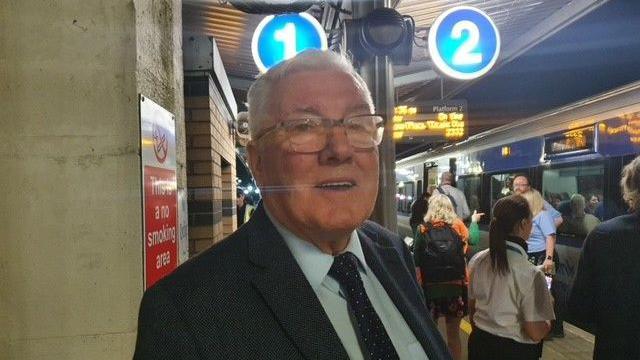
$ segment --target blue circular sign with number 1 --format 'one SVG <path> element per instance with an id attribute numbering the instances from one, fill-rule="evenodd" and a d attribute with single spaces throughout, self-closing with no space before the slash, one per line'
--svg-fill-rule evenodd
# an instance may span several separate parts
<path id="1" fill-rule="evenodd" d="M 327 39 L 324 30 L 321 25 L 315 18 L 306 13 L 297 14 L 271 15 L 264 18 L 258 25 L 253 35 L 252 42 L 252 50 L 254 61 L 261 72 L 265 72 L 271 67 L 282 61 L 289 59 L 301 52 L 308 49 L 314 49 L 327 50 Z"/>
<path id="2" fill-rule="evenodd" d="M 460 6 L 447 10 L 436 19 L 429 32 L 428 41 L 429 52 L 435 67 L 446 75 L 457 79 L 468 80 L 482 76 L 490 70 L 497 60 L 500 49 L 500 37 L 497 28 L 491 19 L 481 10 L 467 6 Z"/>

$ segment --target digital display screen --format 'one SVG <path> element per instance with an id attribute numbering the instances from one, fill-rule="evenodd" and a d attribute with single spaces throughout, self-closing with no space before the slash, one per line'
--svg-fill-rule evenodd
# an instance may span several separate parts
<path id="1" fill-rule="evenodd" d="M 462 100 L 450 101 L 429 102 L 418 105 L 412 106 L 405 105 L 396 107 L 393 119 L 393 138 L 397 142 L 445 141 L 458 141 L 464 139 L 466 135 L 466 101 Z"/>
<path id="2" fill-rule="evenodd" d="M 595 126 L 589 126 L 581 128 L 574 129 L 547 137 L 545 139 L 545 153 L 547 156 L 552 155 L 558 155 L 577 152 L 585 152 L 594 151 L 595 137 Z"/>

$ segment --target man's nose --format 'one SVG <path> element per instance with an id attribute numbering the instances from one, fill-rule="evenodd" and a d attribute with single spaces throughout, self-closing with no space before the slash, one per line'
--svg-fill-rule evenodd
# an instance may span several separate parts
<path id="1" fill-rule="evenodd" d="M 350 160 L 353 155 L 353 148 L 350 143 L 345 127 L 341 126 L 333 126 L 325 131 L 327 138 L 325 147 L 320 154 L 320 161 L 324 163 L 341 163 Z"/>

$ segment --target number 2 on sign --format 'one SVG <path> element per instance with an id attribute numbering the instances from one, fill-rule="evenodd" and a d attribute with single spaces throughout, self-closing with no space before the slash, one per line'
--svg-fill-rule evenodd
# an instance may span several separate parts
<path id="1" fill-rule="evenodd" d="M 284 56 L 285 60 L 292 58 L 296 55 L 296 29 L 294 23 L 287 23 L 282 29 L 275 31 L 274 36 L 276 40 L 282 42 L 284 45 Z"/>
<path id="2" fill-rule="evenodd" d="M 463 20 L 456 23 L 452 28 L 451 37 L 455 39 L 461 39 L 463 31 L 467 31 L 469 37 L 460 46 L 454 54 L 452 61 L 454 65 L 472 65 L 482 63 L 482 54 L 473 52 L 479 42 L 480 36 L 478 27 L 472 22 L 467 20 Z"/>

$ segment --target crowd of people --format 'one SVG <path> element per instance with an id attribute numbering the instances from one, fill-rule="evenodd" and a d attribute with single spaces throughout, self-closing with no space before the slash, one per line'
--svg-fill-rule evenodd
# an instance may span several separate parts
<path id="1" fill-rule="evenodd" d="M 587 235 L 569 308 L 582 321 L 596 324 L 595 359 L 640 359 L 640 312 L 635 304 L 640 297 L 640 240 L 640 220 L 637 212 L 595 225 L 593 219 L 587 220 L 585 199 L 577 196 L 569 200 L 576 214 L 567 220 L 532 187 L 527 176 L 515 176 L 511 189 L 493 207 L 489 224 L 489 247 L 469 259 L 469 250 L 480 238 L 478 222 L 484 214 L 469 210 L 465 195 L 454 186 L 454 173 L 442 173 L 439 186 L 427 190 L 414 204 L 411 224 L 415 239 L 413 255 L 399 236 L 368 220 L 373 211 L 379 186 L 379 146 L 384 128 L 384 117 L 376 115 L 369 89 L 348 60 L 333 52 L 307 51 L 270 69 L 255 81 L 248 93 L 250 140 L 247 146 L 249 165 L 263 196 L 246 222 L 229 237 L 184 264 L 146 290 L 140 307 L 135 359 L 430 359 L 462 359 L 459 324 L 468 314 L 472 329 L 468 344 L 469 359 L 540 359 L 544 339 L 553 329 L 562 337 L 561 314 L 554 306 L 552 274 L 558 257 L 555 248 L 557 226 L 574 226 L 574 220 L 582 218 Z M 625 168 L 622 179 L 623 194 L 632 209 L 640 209 L 640 156 Z M 446 342 L 433 321 L 441 317 L 446 321 Z M 237 203 L 237 213 L 249 215 L 251 210 L 242 198 Z"/>
<path id="2" fill-rule="evenodd" d="M 640 329 L 638 325 L 640 312 L 634 302 L 640 295 L 640 267 L 636 260 L 640 252 L 638 212 L 633 209 L 640 209 L 640 156 L 624 168 L 621 183 L 623 195 L 631 210 L 629 214 L 602 223 L 596 215 L 602 207 L 600 197 L 594 193 L 588 201 L 580 194 L 573 194 L 565 201 L 550 197 L 551 201 L 546 201 L 538 190 L 532 188 L 527 175 L 519 174 L 509 179 L 509 189 L 501 192 L 502 197 L 494 204 L 489 227 L 489 248 L 476 254 L 466 265 L 464 272 L 458 271 L 451 275 L 451 269 L 457 269 L 469 247 L 478 241 L 479 232 L 477 222 L 482 214 L 475 213 L 468 219 L 455 215 L 454 206 L 459 203 L 440 187 L 431 186 L 412 206 L 411 225 L 414 235 L 414 257 L 418 277 L 433 318 L 445 317 L 447 344 L 454 359 L 459 359 L 461 353 L 458 327 L 462 318 L 468 314 L 473 329 L 468 342 L 468 359 L 541 359 L 544 340 L 564 336 L 563 321 L 566 312 L 581 325 L 595 330 L 596 340 L 593 359 L 623 359 L 640 358 Z M 554 267 L 559 262 L 555 246 L 557 232 L 578 234 L 586 237 L 575 280 L 566 309 L 553 299 L 558 295 Z M 460 250 L 453 256 L 444 251 L 438 255 L 434 248 L 446 249 L 441 238 L 446 238 Z M 441 183 L 452 177 L 451 173 L 443 173 Z M 463 220 L 469 220 L 468 230 Z M 442 259 L 449 259 L 446 265 Z"/>

